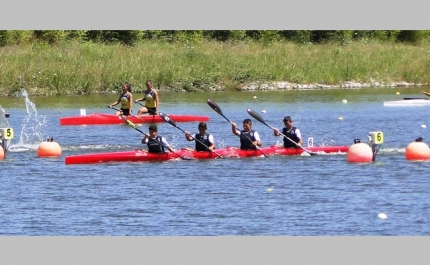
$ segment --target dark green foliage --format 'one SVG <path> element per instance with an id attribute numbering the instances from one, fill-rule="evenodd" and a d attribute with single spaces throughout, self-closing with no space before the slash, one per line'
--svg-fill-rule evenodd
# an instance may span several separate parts
<path id="1" fill-rule="evenodd" d="M 0 30 L 0 46 L 7 46 L 5 45 L 9 44 L 10 35 L 10 31 L 4 30 Z"/>
<path id="2" fill-rule="evenodd" d="M 414 43 L 420 41 L 426 41 L 430 40 L 430 31 L 428 30 L 406 30 L 399 32 L 399 33 L 397 37 L 398 40 L 404 42 L 409 42 Z"/>
<path id="3" fill-rule="evenodd" d="M 66 31 L 66 39 L 73 39 L 81 41 L 86 41 L 88 40 L 87 35 L 88 30 L 69 30 L 71 31 Z"/>
<path id="4" fill-rule="evenodd" d="M 63 30 L 35 30 L 34 33 L 34 35 L 37 41 L 45 42 L 49 44 L 55 44 L 64 39 L 65 37 L 65 31 Z"/>
<path id="5" fill-rule="evenodd" d="M 370 40 L 396 42 L 396 41 L 412 43 L 430 40 L 430 30 L 204 30 L 33 30 L 35 31 L 27 30 L 16 31 L 0 30 L 0 47 L 7 45 L 23 44 L 35 41 L 40 42 L 44 42 L 51 45 L 56 44 L 63 40 L 76 40 L 110 44 L 115 43 L 131 46 L 141 41 L 153 40 L 171 42 L 200 42 L 206 40 L 214 40 L 223 42 L 248 40 L 268 44 L 283 40 L 301 44 L 334 42 L 344 44 L 354 41 L 372 41 Z"/>
<path id="6" fill-rule="evenodd" d="M 293 42 L 303 44 L 310 43 L 312 40 L 312 31 L 308 30 L 286 30 L 279 33 L 282 37 Z"/>
<path id="7" fill-rule="evenodd" d="M 129 30 L 90 30 L 86 32 L 86 39 L 97 42 L 106 43 L 121 43 L 127 45 L 132 45 L 136 42 L 140 40 L 143 35 L 143 31 Z"/>
<path id="8" fill-rule="evenodd" d="M 232 31 L 228 30 L 220 30 L 216 31 L 206 31 L 205 33 L 205 37 L 208 39 L 224 42 L 229 40 L 232 39 Z"/>

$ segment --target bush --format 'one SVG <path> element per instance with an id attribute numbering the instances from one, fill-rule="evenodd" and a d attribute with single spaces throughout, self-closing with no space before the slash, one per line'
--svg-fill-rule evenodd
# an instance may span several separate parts
<path id="1" fill-rule="evenodd" d="M 414 43 L 421 41 L 428 41 L 430 38 L 430 31 L 428 30 L 405 30 L 403 31 L 402 31 L 398 34 L 398 38 L 400 41 Z"/>
<path id="2" fill-rule="evenodd" d="M 66 35 L 64 30 L 35 30 L 34 33 L 35 38 L 39 41 L 48 43 L 49 44 L 56 44 L 60 41 L 64 39 Z"/>
<path id="3" fill-rule="evenodd" d="M 5 45 L 9 44 L 10 35 L 9 31 L 5 30 L 0 30 L 0 46 L 7 46 Z"/>

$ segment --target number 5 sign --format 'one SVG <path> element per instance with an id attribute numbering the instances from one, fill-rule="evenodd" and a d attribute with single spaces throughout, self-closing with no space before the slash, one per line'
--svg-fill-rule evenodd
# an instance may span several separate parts
<path id="1" fill-rule="evenodd" d="M 4 139 L 9 140 L 13 139 L 14 135 L 13 129 L 11 128 L 0 128 L 0 139 Z"/>

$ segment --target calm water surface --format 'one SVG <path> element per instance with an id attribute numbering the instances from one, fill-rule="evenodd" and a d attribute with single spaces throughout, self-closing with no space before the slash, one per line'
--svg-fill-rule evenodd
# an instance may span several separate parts
<path id="1" fill-rule="evenodd" d="M 168 114 L 196 114 L 210 116 L 209 130 L 214 136 L 218 148 L 240 145 L 238 138 L 232 134 L 229 123 L 207 105 L 206 100 L 211 99 L 220 106 L 225 116 L 239 124 L 246 118 L 251 118 L 246 111 L 247 107 L 255 110 L 272 126 L 282 128 L 282 117 L 290 115 L 306 140 L 313 136 L 315 145 L 350 145 L 356 137 L 367 143 L 368 132 L 382 130 L 385 138 L 374 163 L 347 163 L 345 154 L 309 156 L 232 159 L 205 161 L 183 161 L 128 163 L 112 163 L 93 165 L 65 165 L 64 158 L 68 155 L 134 149 L 143 147 L 140 143 L 142 136 L 139 132 L 125 125 L 83 126 L 60 126 L 58 118 L 79 115 L 79 109 L 85 108 L 87 113 L 97 112 L 112 113 L 106 106 L 116 99 L 118 95 L 54 97 L 32 97 L 0 98 L 0 105 L 12 115 L 7 121 L 16 133 L 5 160 L 0 160 L 0 235 L 276 235 L 430 235 L 430 163 L 406 161 L 404 155 L 405 147 L 417 137 L 422 136 L 425 142 L 430 143 L 429 130 L 421 125 L 430 125 L 430 107 L 383 107 L 383 101 L 419 96 L 418 92 L 429 88 L 378 88 L 353 90 L 291 91 L 160 94 L 162 103 L 159 109 Z M 169 124 L 159 124 L 159 131 L 175 148 L 192 147 L 192 143 L 186 141 L 182 132 Z M 50 135 L 62 146 L 62 156 L 58 158 L 38 158 L 37 152 L 38 145 Z M 253 128 L 259 132 L 264 146 L 281 143 L 267 126 L 254 120 Z M 197 133 L 197 123 L 178 123 L 179 128 Z M 378 213 L 386 213 L 387 219 L 378 219 Z M 138 127 L 146 133 L 148 125 Z"/>

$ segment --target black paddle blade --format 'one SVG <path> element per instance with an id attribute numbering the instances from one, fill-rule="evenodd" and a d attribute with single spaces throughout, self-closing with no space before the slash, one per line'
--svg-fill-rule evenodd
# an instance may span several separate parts
<path id="1" fill-rule="evenodd" d="M 174 121 L 169 117 L 165 114 L 161 112 L 158 113 L 161 118 L 167 122 L 175 127 L 176 127 L 176 125 L 175 121 Z"/>
<path id="2" fill-rule="evenodd" d="M 223 114 L 220 108 L 216 103 L 209 99 L 208 98 L 207 102 L 210 107 L 218 113 L 222 115 L 223 115 Z"/>
<path id="3" fill-rule="evenodd" d="M 263 118 L 257 113 L 251 109 L 249 107 L 247 110 L 248 114 L 257 120 L 265 124 L 265 122 Z"/>
<path id="4" fill-rule="evenodd" d="M 429 100 L 429 98 L 402 98 L 405 100 Z"/>

